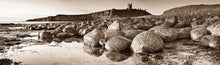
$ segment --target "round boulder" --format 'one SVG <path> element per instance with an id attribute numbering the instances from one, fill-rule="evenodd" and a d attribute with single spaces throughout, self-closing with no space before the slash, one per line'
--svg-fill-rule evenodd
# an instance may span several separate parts
<path id="1" fill-rule="evenodd" d="M 163 49 L 164 45 L 164 43 L 162 39 L 161 40 L 160 36 L 154 33 L 152 32 L 154 31 L 145 31 L 140 33 L 136 36 L 135 37 L 132 42 L 131 46 L 135 54 L 136 53 L 143 53 L 154 52 L 161 51 L 159 50 Z"/>
<path id="2" fill-rule="evenodd" d="M 115 30 L 111 30 L 113 29 L 109 30 L 108 30 L 104 32 L 105 38 L 107 40 L 108 40 L 113 37 L 116 36 L 125 36 L 125 33 L 121 31 Z"/>
<path id="3" fill-rule="evenodd" d="M 212 48 L 217 49 L 219 50 L 220 46 L 219 47 L 220 43 L 220 37 L 218 36 L 210 35 L 206 35 L 202 37 L 201 42 L 202 42 L 201 46 L 208 46 Z"/>
<path id="4" fill-rule="evenodd" d="M 105 46 L 106 50 L 111 51 L 117 52 L 120 51 L 127 49 L 129 49 L 132 41 L 129 39 L 125 37 L 120 36 L 116 36 L 111 38 L 106 42 Z"/>
<path id="5" fill-rule="evenodd" d="M 63 30 L 63 32 L 68 33 L 78 34 L 77 33 L 75 29 L 73 29 L 75 28 L 70 25 L 66 26 Z"/>
<path id="6" fill-rule="evenodd" d="M 52 34 L 49 32 L 45 31 L 41 33 L 40 34 L 40 38 L 43 39 L 52 38 Z"/>
<path id="7" fill-rule="evenodd" d="M 168 42 L 173 41 L 177 39 L 177 34 L 178 30 L 174 28 L 170 28 L 158 26 L 159 27 L 155 27 L 149 30 L 154 30 L 154 33 L 158 35 L 166 42 Z"/>
<path id="8" fill-rule="evenodd" d="M 121 25 L 119 21 L 117 20 L 116 20 L 108 26 L 108 31 L 109 29 L 116 30 L 121 30 Z"/>
<path id="9" fill-rule="evenodd" d="M 95 28 L 95 29 L 87 34 L 83 37 L 83 41 L 85 45 L 92 46 L 93 47 L 100 46 L 102 45 L 98 42 L 103 39 L 104 39 L 104 35 L 100 28 Z"/>
<path id="10" fill-rule="evenodd" d="M 192 40 L 196 41 L 200 41 L 203 36 L 208 34 L 208 30 L 205 28 L 196 28 L 198 29 L 193 29 L 191 32 L 190 36 Z"/>
<path id="11" fill-rule="evenodd" d="M 207 30 L 209 30 L 213 36 L 214 35 L 220 36 L 220 23 L 215 23 L 207 27 Z"/>

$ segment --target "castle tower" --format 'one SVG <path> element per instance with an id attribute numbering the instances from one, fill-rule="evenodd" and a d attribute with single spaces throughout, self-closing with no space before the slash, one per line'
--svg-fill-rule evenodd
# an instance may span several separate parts
<path id="1" fill-rule="evenodd" d="M 132 8 L 132 3 L 128 3 L 128 9 L 131 10 Z"/>

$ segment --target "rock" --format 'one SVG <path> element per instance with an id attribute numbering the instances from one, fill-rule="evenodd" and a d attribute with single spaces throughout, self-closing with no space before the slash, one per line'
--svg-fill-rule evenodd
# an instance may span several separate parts
<path id="1" fill-rule="evenodd" d="M 154 52 L 161 51 L 159 50 L 163 49 L 164 45 L 164 43 L 162 39 L 161 40 L 160 36 L 154 33 L 152 32 L 154 31 L 145 31 L 143 32 L 142 32 L 135 36 L 135 37 L 132 42 L 131 46 L 135 54 L 136 53 L 143 53 Z"/>
<path id="2" fill-rule="evenodd" d="M 67 25 L 63 30 L 63 32 L 68 33 L 78 34 L 77 33 L 77 32 L 71 25 Z"/>
<path id="3" fill-rule="evenodd" d="M 129 39 L 133 40 L 134 37 L 138 34 L 144 31 L 141 30 L 130 30 L 125 32 L 125 37 L 129 38 Z"/>
<path id="4" fill-rule="evenodd" d="M 117 52 L 120 51 L 130 48 L 131 42 L 133 42 L 129 39 L 125 37 L 120 36 L 116 36 L 111 38 L 106 42 L 105 46 L 106 50 L 111 51 Z"/>
<path id="5" fill-rule="evenodd" d="M 119 62 L 127 59 L 131 56 L 132 56 L 132 51 L 130 49 L 126 49 L 128 50 L 125 50 L 121 52 L 111 52 L 109 51 L 105 53 L 107 58 L 115 62 Z"/>
<path id="6" fill-rule="evenodd" d="M 40 38 L 43 39 L 52 38 L 52 34 L 50 32 L 44 31 L 41 33 L 40 34 Z"/>
<path id="7" fill-rule="evenodd" d="M 108 30 L 104 32 L 105 38 L 107 40 L 108 40 L 113 37 L 116 36 L 125 36 L 125 33 L 121 31 L 115 30 L 111 30 L 113 29 L 109 30 Z"/>
<path id="8" fill-rule="evenodd" d="M 218 49 L 219 51 L 220 45 L 219 47 L 220 43 L 220 37 L 218 36 L 210 35 L 206 35 L 202 37 L 201 42 L 202 42 L 201 46 L 208 46 L 212 48 Z"/>
<path id="9" fill-rule="evenodd" d="M 121 30 L 121 25 L 119 21 L 117 20 L 116 20 L 108 26 L 108 30 L 112 29 L 113 30 Z"/>
<path id="10" fill-rule="evenodd" d="M 98 42 L 102 39 L 104 39 L 104 35 L 100 28 L 97 28 L 95 29 L 84 36 L 83 39 L 84 45 L 92 46 L 93 47 L 100 46 L 102 45 Z"/>
<path id="11" fill-rule="evenodd" d="M 147 21 L 149 22 L 142 21 L 141 20 L 138 24 L 134 25 L 134 27 L 142 30 L 147 30 L 154 26 L 151 22 Z"/>
<path id="12" fill-rule="evenodd" d="M 203 36 L 208 34 L 208 30 L 205 28 L 196 28 L 198 29 L 193 29 L 191 32 L 190 36 L 192 40 L 196 41 L 200 41 Z"/>
<path id="13" fill-rule="evenodd" d="M 58 27 L 53 31 L 52 32 L 53 35 L 55 35 L 62 32 L 62 31 L 65 26 L 63 25 L 59 27 Z"/>
<path id="14" fill-rule="evenodd" d="M 88 53 L 90 55 L 97 57 L 101 56 L 104 52 L 104 48 L 100 47 L 93 47 L 85 45 L 83 47 L 84 52 Z"/>
<path id="15" fill-rule="evenodd" d="M 178 23 L 173 27 L 177 28 L 181 28 L 190 26 L 190 22 L 186 21 L 184 21 L 178 20 Z"/>
<path id="16" fill-rule="evenodd" d="M 170 28 L 160 26 L 156 27 L 155 27 L 149 30 L 154 30 L 154 33 L 158 35 L 166 42 L 168 42 L 173 41 L 177 39 L 177 32 L 178 30 L 174 28 Z"/>
<path id="17" fill-rule="evenodd" d="M 87 28 L 83 29 L 80 29 L 78 34 L 81 36 L 83 36 L 92 31 L 91 29 Z"/>
<path id="18" fill-rule="evenodd" d="M 61 38 L 66 38 L 73 37 L 75 35 L 72 33 L 68 33 L 60 32 L 62 33 L 58 33 L 56 36 L 56 37 Z"/>
<path id="19" fill-rule="evenodd" d="M 177 33 L 177 39 L 181 39 L 190 38 L 190 33 L 192 29 L 191 27 L 187 27 L 185 28 L 180 28 Z"/>
<path id="20" fill-rule="evenodd" d="M 208 29 L 211 33 L 211 35 L 215 35 L 220 36 L 220 23 L 215 23 L 207 27 L 207 31 Z"/>
<path id="21" fill-rule="evenodd" d="M 176 16 L 173 16 L 166 18 L 165 22 L 160 26 L 167 27 L 174 27 L 174 26 L 178 21 L 178 20 Z"/>

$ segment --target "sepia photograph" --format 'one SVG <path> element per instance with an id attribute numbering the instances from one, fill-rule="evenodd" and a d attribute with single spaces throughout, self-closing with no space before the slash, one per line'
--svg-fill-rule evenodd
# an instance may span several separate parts
<path id="1" fill-rule="evenodd" d="M 220 0 L 0 0 L 0 65 L 220 65 Z"/>

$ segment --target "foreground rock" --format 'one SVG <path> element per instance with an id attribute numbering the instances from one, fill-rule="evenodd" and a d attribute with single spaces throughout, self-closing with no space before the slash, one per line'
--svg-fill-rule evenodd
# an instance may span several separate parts
<path id="1" fill-rule="evenodd" d="M 142 53 L 155 52 L 160 51 L 162 48 L 163 50 L 164 44 L 163 40 L 160 38 L 160 36 L 154 33 L 152 32 L 154 31 L 144 31 L 146 32 L 142 32 L 137 35 L 133 40 L 131 46 L 135 54 L 136 53 Z"/>
<path id="2" fill-rule="evenodd" d="M 158 35 L 166 42 L 168 42 L 173 41 L 177 39 L 177 34 L 178 30 L 174 28 L 170 28 L 158 26 L 159 27 L 155 27 L 149 30 L 154 30 L 154 33 Z"/>
<path id="3" fill-rule="evenodd" d="M 209 30 L 213 36 L 214 35 L 220 36 L 220 23 L 215 23 L 207 27 L 207 30 Z"/>
<path id="4" fill-rule="evenodd" d="M 201 40 L 202 44 L 200 45 L 204 46 L 208 46 L 212 48 L 217 49 L 219 50 L 220 46 L 220 37 L 218 36 L 210 35 L 207 35 L 203 36 Z"/>
<path id="5" fill-rule="evenodd" d="M 198 29 L 193 29 L 191 32 L 190 36 L 192 40 L 196 41 L 200 41 L 203 36 L 208 34 L 208 30 L 205 28 L 196 28 Z"/>
<path id="6" fill-rule="evenodd" d="M 116 36 L 114 37 L 113 37 L 107 41 L 105 46 L 106 50 L 110 51 L 117 52 L 124 50 L 129 49 L 132 41 L 129 39 L 125 37 L 120 36 Z"/>
<path id="7" fill-rule="evenodd" d="M 113 37 L 116 36 L 125 36 L 125 33 L 121 31 L 115 30 L 109 29 L 111 30 L 108 30 L 104 32 L 105 38 L 107 40 L 108 40 Z"/>
<path id="8" fill-rule="evenodd" d="M 84 36 L 83 39 L 85 41 L 83 41 L 85 45 L 91 46 L 94 47 L 102 45 L 98 42 L 102 39 L 104 39 L 104 35 L 100 28 L 97 28 L 95 29 Z"/>

